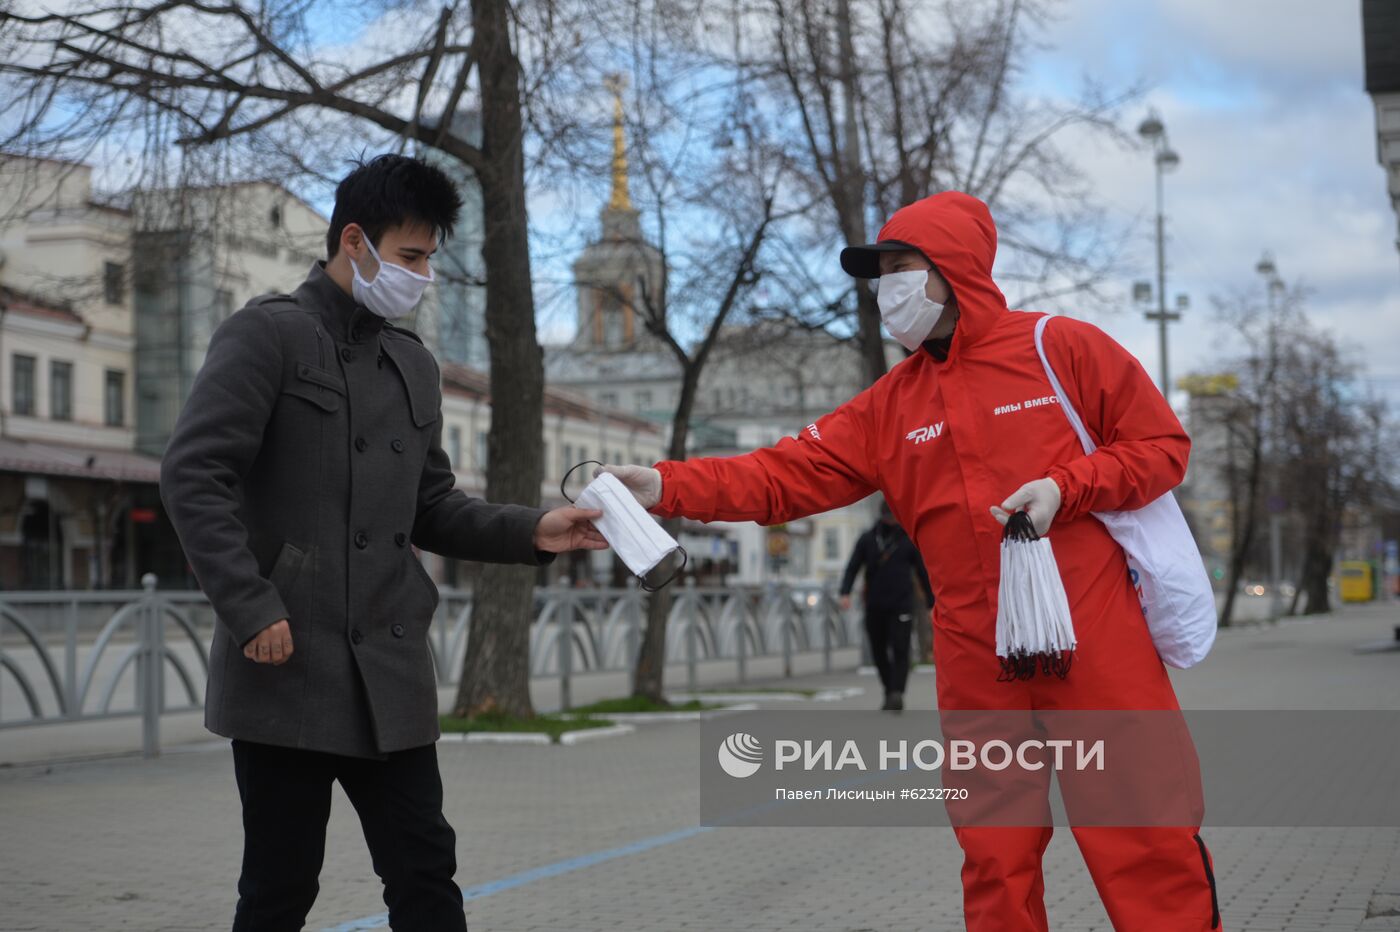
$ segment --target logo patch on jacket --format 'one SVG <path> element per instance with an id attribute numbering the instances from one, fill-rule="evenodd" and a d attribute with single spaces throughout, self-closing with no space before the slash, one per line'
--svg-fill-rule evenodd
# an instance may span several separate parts
<path id="1" fill-rule="evenodd" d="M 1033 398 L 994 407 L 993 412 L 994 416 L 998 416 L 1021 411 L 1020 410 L 1059 404 L 1058 397 L 1054 395 L 1049 395 L 1037 398 Z"/>
<path id="2" fill-rule="evenodd" d="M 929 440 L 938 438 L 944 430 L 944 422 L 939 422 L 928 426 L 915 429 L 905 436 L 907 440 L 911 440 L 917 445 Z"/>

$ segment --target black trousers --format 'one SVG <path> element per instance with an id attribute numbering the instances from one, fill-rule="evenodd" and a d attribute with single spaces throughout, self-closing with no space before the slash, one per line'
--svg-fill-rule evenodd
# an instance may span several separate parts
<path id="1" fill-rule="evenodd" d="M 906 686 L 910 664 L 912 623 L 913 615 L 907 611 L 895 611 L 867 608 L 865 615 L 865 625 L 873 661 L 885 691 L 903 693 Z"/>
<path id="2" fill-rule="evenodd" d="M 277 932 L 301 929 L 318 893 L 333 782 L 338 780 L 359 817 L 375 871 L 382 880 L 391 929 L 442 932 L 466 932 L 462 895 L 453 878 L 456 869 L 455 834 L 442 813 L 443 793 L 434 744 L 394 753 L 385 760 L 363 759 L 233 740 L 232 745 L 236 779 L 242 803 L 245 843 L 234 932 Z"/>

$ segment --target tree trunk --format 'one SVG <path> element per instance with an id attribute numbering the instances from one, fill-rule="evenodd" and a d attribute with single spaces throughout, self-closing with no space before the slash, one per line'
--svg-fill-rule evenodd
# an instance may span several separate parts
<path id="1" fill-rule="evenodd" d="M 1314 523 L 1308 535 L 1302 575 L 1298 588 L 1306 592 L 1306 604 L 1303 613 L 1307 615 L 1322 614 L 1331 611 L 1328 583 L 1332 571 L 1333 553 L 1335 543 L 1324 522 Z"/>
<path id="2" fill-rule="evenodd" d="M 858 341 L 867 383 L 872 384 L 884 375 L 887 371 L 884 342 L 881 330 L 881 320 L 875 296 L 865 285 L 857 285 L 857 296 Z"/>
<path id="3" fill-rule="evenodd" d="M 664 674 L 667 634 L 666 627 L 673 602 L 672 587 L 668 585 L 660 590 L 649 595 L 646 617 L 646 625 L 634 672 L 633 694 L 663 705 L 668 704 L 664 694 Z M 656 578 L 664 579 L 678 564 L 680 557 L 674 554 L 655 569 Z M 668 519 L 662 522 L 663 529 L 675 538 L 680 532 L 681 519 Z"/>
<path id="4" fill-rule="evenodd" d="M 649 597 L 646 626 L 634 671 L 633 695 L 664 704 L 664 671 L 666 651 L 666 627 L 672 603 L 670 585 Z M 698 385 L 703 356 L 699 365 L 694 363 L 685 367 L 679 401 L 674 415 L 668 457 L 672 461 L 686 460 L 688 432 Z M 654 571 L 659 579 L 675 569 L 680 556 L 673 554 Z M 681 519 L 669 519 L 663 522 L 663 528 L 673 537 L 679 537 Z"/>
<path id="5" fill-rule="evenodd" d="M 543 361 L 535 326 L 527 232 L 519 64 L 510 42 L 508 0 L 472 0 L 474 47 L 481 86 L 483 171 L 479 173 L 484 213 L 483 257 L 486 275 L 485 319 L 489 348 L 492 415 L 488 437 L 487 499 L 491 501 L 538 506 L 542 479 Z M 519 717 L 533 716 L 528 679 L 529 635 L 533 612 L 534 567 L 485 565 L 475 591 L 469 640 L 453 714 L 466 717 L 495 709 Z"/>

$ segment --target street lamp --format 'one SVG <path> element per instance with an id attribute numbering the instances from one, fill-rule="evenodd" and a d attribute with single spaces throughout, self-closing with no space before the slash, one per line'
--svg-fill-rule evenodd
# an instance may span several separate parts
<path id="1" fill-rule="evenodd" d="M 1169 321 L 1180 320 L 1180 311 L 1168 311 L 1165 269 L 1164 192 L 1163 177 L 1166 172 L 1174 169 L 1180 164 L 1180 156 L 1168 144 L 1165 125 L 1156 113 L 1152 111 L 1138 127 L 1139 135 L 1152 146 L 1154 155 L 1156 195 L 1157 310 L 1144 313 L 1147 320 L 1157 322 L 1159 327 L 1160 370 L 1161 388 L 1164 397 L 1170 392 L 1167 325 Z M 1136 283 L 1133 296 L 1139 300 L 1150 300 L 1151 284 Z M 1185 295 L 1178 296 L 1178 307 L 1185 308 Z"/>
<path id="2" fill-rule="evenodd" d="M 1275 442 L 1277 425 L 1273 421 L 1277 414 L 1276 393 L 1272 380 L 1269 389 L 1267 415 L 1270 419 L 1271 481 L 1272 494 L 1267 502 L 1269 514 L 1271 596 L 1270 616 L 1274 621 L 1282 616 L 1281 571 L 1281 526 L 1282 512 L 1286 505 L 1280 493 L 1279 484 L 1277 446 Z M 1277 379 L 1278 327 L 1275 310 L 1275 299 L 1284 290 L 1284 283 L 1270 254 L 1266 251 L 1256 265 L 1256 272 L 1265 280 L 1268 312 L 1268 371 L 1273 373 L 1272 379 Z"/>

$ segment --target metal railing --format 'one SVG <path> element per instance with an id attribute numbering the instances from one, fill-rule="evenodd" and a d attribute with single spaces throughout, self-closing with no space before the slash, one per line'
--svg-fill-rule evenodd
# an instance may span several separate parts
<path id="1" fill-rule="evenodd" d="M 155 576 L 146 574 L 140 591 L 0 593 L 0 729 L 137 716 L 142 720 L 142 750 L 147 757 L 158 753 L 161 714 L 201 709 L 214 627 L 213 610 L 201 592 L 157 590 Z M 832 591 L 815 586 L 699 587 L 692 581 L 674 591 L 667 621 L 666 663 L 684 664 L 686 689 L 696 691 L 700 662 L 732 660 L 739 682 L 746 681 L 750 659 L 781 656 L 783 676 L 792 676 L 794 656 L 821 651 L 823 671 L 831 671 L 833 650 L 863 646 L 863 628 L 854 615 L 842 611 Z M 649 595 L 633 584 L 623 589 L 572 588 L 565 580 L 561 585 L 536 590 L 529 659 L 531 677 L 558 678 L 562 708 L 571 708 L 574 676 L 633 669 L 646 624 Z M 459 678 L 469 635 L 472 592 L 444 589 L 430 635 L 430 648 L 439 687 L 454 685 Z"/>

